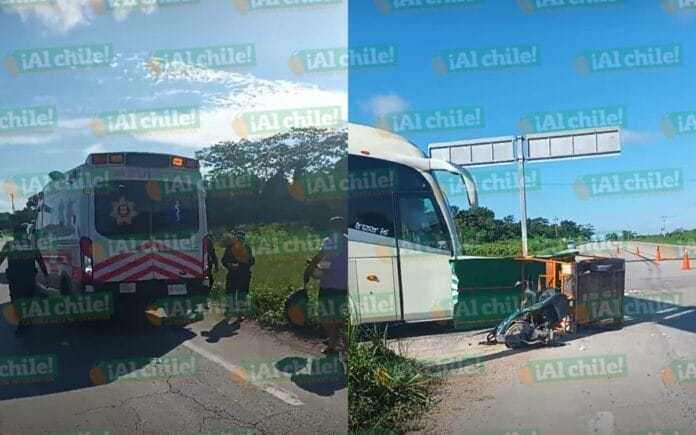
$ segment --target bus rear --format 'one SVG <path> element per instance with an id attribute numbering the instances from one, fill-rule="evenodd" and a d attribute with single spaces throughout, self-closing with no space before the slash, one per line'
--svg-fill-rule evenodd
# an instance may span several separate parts
<path id="1" fill-rule="evenodd" d="M 140 308 L 154 299 L 169 296 L 209 294 L 206 236 L 207 232 L 204 188 L 197 160 L 164 154 L 126 152 L 94 154 L 88 156 L 86 166 L 88 170 L 100 171 L 105 170 L 108 175 L 105 182 L 93 186 L 88 196 L 88 231 L 80 238 L 85 291 L 113 291 L 117 310 L 134 305 Z"/>

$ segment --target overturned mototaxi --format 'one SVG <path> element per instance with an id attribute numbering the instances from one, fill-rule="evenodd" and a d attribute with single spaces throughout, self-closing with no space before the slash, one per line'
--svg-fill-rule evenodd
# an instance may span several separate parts
<path id="1" fill-rule="evenodd" d="M 487 343 L 504 343 L 509 348 L 518 348 L 538 344 L 550 344 L 554 338 L 554 329 L 560 325 L 563 319 L 571 315 L 571 306 L 567 297 L 555 289 L 546 287 L 538 292 L 531 290 L 531 280 L 516 282 L 515 288 L 525 284 L 525 296 L 519 308 L 496 326 L 487 336 Z"/>

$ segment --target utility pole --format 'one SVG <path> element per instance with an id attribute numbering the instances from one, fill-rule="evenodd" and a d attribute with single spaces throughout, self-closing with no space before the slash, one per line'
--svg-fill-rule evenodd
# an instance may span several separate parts
<path id="1" fill-rule="evenodd" d="M 666 235 L 666 219 L 670 218 L 674 218 L 676 216 L 670 215 L 668 216 L 661 216 L 660 218 L 662 219 L 661 232 L 664 235 Z"/>
<path id="2" fill-rule="evenodd" d="M 555 238 L 557 241 L 558 237 L 558 217 L 554 217 L 554 221 L 555 231 Z"/>
<path id="3" fill-rule="evenodd" d="M 11 201 L 12 212 L 14 215 L 15 211 L 14 196 L 14 194 L 13 193 L 10 193 Z"/>

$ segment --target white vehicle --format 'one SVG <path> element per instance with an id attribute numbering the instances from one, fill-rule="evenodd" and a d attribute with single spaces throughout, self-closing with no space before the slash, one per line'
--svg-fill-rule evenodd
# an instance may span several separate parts
<path id="1" fill-rule="evenodd" d="M 348 270 L 349 292 L 354 320 L 359 323 L 445 320 L 453 317 L 453 296 L 456 301 L 456 284 L 450 263 L 461 251 L 446 191 L 464 193 L 469 206 L 477 207 L 477 195 L 473 180 L 468 172 L 445 161 L 429 158 L 417 147 L 403 138 L 386 131 L 349 123 L 348 137 L 350 194 L 348 210 L 349 265 Z"/>
<path id="2" fill-rule="evenodd" d="M 52 181 L 45 186 L 40 198 L 35 228 L 39 248 L 47 264 L 48 277 L 37 274 L 38 289 L 50 294 L 68 294 L 86 292 L 112 292 L 116 311 L 134 304 L 140 307 L 153 299 L 173 295 L 209 294 L 207 271 L 207 258 L 205 193 L 197 160 L 171 155 L 133 152 L 90 154 L 85 163 L 65 173 L 53 172 L 49 175 Z"/>

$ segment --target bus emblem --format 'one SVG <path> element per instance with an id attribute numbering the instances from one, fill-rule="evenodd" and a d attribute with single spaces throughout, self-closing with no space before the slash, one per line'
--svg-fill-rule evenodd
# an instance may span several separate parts
<path id="1" fill-rule="evenodd" d="M 115 218 L 117 225 L 126 224 L 130 225 L 132 223 L 132 219 L 139 214 L 134 208 L 134 203 L 130 201 L 126 201 L 125 197 L 121 197 L 118 202 L 112 202 L 113 208 L 111 216 Z"/>

